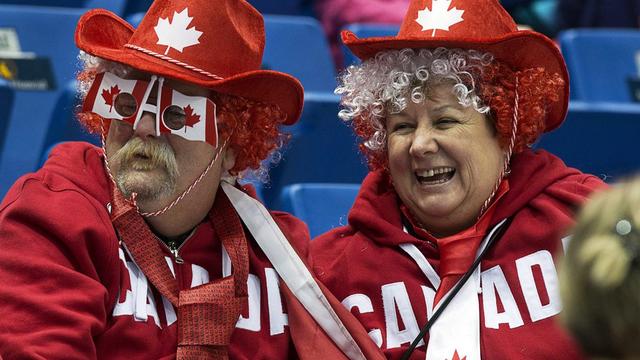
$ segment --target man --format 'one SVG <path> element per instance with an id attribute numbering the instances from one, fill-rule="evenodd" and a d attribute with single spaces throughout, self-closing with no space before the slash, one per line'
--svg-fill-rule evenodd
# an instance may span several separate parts
<path id="1" fill-rule="evenodd" d="M 69 143 L 56 148 L 43 168 L 18 180 L 0 206 L 0 357 L 15 358 L 221 359 L 226 358 L 256 359 L 313 358 L 371 358 L 376 352 L 365 333 L 331 295 L 325 296 L 299 256 L 306 257 L 309 237 L 304 224 L 286 213 L 268 213 L 254 197 L 252 188 L 238 186 L 235 176 L 247 168 L 256 168 L 280 143 L 279 125 L 295 123 L 301 113 L 303 97 L 301 84 L 289 75 L 260 69 L 264 40 L 263 19 L 245 0 L 194 1 L 157 0 L 136 30 L 106 10 L 91 10 L 80 19 L 76 33 L 76 43 L 83 52 L 84 68 L 78 78 L 84 101 L 79 118 L 86 127 L 103 135 L 102 150 L 84 143 Z"/>

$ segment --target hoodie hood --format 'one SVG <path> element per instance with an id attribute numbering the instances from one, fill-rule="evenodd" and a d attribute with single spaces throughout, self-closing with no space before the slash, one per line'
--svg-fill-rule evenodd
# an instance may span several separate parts
<path id="1" fill-rule="evenodd" d="M 560 159 L 545 151 L 533 151 L 528 149 L 523 152 L 513 156 L 511 163 L 511 173 L 508 178 L 509 184 L 509 191 L 505 194 L 494 204 L 496 208 L 490 223 L 490 228 L 502 220 L 513 215 L 519 210 L 528 205 L 534 199 L 545 194 L 566 205 L 570 208 L 580 203 L 593 190 L 593 186 L 585 185 L 583 189 L 577 188 L 576 177 L 585 177 L 577 182 L 581 183 L 591 178 L 600 183 L 595 177 L 583 174 L 577 170 L 566 166 Z M 367 238 L 384 245 L 398 245 L 404 243 L 418 243 L 422 241 L 402 231 L 402 217 L 400 209 L 401 202 L 391 183 L 388 173 L 382 170 L 378 170 L 370 173 L 365 179 L 348 217 L 349 225 L 356 231 L 362 232 Z M 563 189 L 563 182 L 571 185 L 572 189 Z"/>
<path id="2" fill-rule="evenodd" d="M 106 174 L 104 164 L 104 157 L 102 149 L 88 143 L 82 142 L 65 142 L 55 147 L 51 152 L 43 167 L 38 171 L 44 178 L 45 182 L 55 190 L 56 187 L 64 188 L 68 188 L 68 182 L 72 183 L 74 187 L 86 192 L 101 202 L 105 204 L 110 202 L 110 196 L 109 191 L 110 187 L 108 175 Z"/>

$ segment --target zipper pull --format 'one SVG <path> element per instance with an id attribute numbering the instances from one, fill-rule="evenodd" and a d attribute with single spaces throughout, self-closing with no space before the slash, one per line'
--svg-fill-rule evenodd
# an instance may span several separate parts
<path id="1" fill-rule="evenodd" d="M 173 254 L 175 261 L 178 264 L 182 264 L 185 262 L 184 261 L 180 256 L 178 251 L 178 247 L 176 245 L 175 241 L 169 241 L 167 244 L 171 253 Z"/>

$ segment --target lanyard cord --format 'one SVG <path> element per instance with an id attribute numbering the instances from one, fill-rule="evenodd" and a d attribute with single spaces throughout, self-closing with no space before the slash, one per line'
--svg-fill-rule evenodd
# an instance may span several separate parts
<path id="1" fill-rule="evenodd" d="M 485 247 L 466 272 L 450 293 L 427 322 L 413 341 L 408 349 L 404 353 L 400 360 L 408 360 L 418 344 L 430 329 L 451 301 L 464 285 L 478 266 L 493 243 L 502 236 L 511 223 L 512 219 L 510 216 L 503 224 L 489 239 Z"/>

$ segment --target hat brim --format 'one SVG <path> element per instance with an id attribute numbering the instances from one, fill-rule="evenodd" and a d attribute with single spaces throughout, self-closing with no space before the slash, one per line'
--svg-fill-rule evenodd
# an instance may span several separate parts
<path id="1" fill-rule="evenodd" d="M 289 125 L 295 123 L 301 115 L 304 100 L 303 87 L 297 79 L 287 74 L 270 70 L 254 70 L 238 74 L 222 79 L 214 79 L 210 77 L 136 50 L 125 47 L 134 32 L 133 27 L 121 18 L 106 10 L 96 9 L 88 12 L 79 20 L 75 35 L 75 40 L 78 48 L 89 54 L 112 61 L 124 64 L 136 69 L 199 86 L 219 92 L 242 97 L 252 100 L 278 105 L 287 116 L 284 124 Z"/>
<path id="2" fill-rule="evenodd" d="M 496 58 L 517 70 L 530 68 L 543 67 L 550 73 L 558 73 L 564 81 L 564 87 L 559 100 L 551 104 L 545 124 L 545 132 L 548 132 L 560 126 L 566 116 L 569 100 L 569 78 L 566 66 L 560 51 L 554 42 L 545 36 L 534 31 L 522 30 L 507 34 L 501 37 L 481 39 L 465 39 L 440 37 L 436 39 L 389 37 L 375 37 L 359 39 L 354 33 L 347 31 L 342 31 L 342 41 L 351 51 L 355 55 L 362 60 L 367 60 L 382 51 L 410 48 L 414 49 L 443 47 L 481 50 L 492 53 Z"/>

